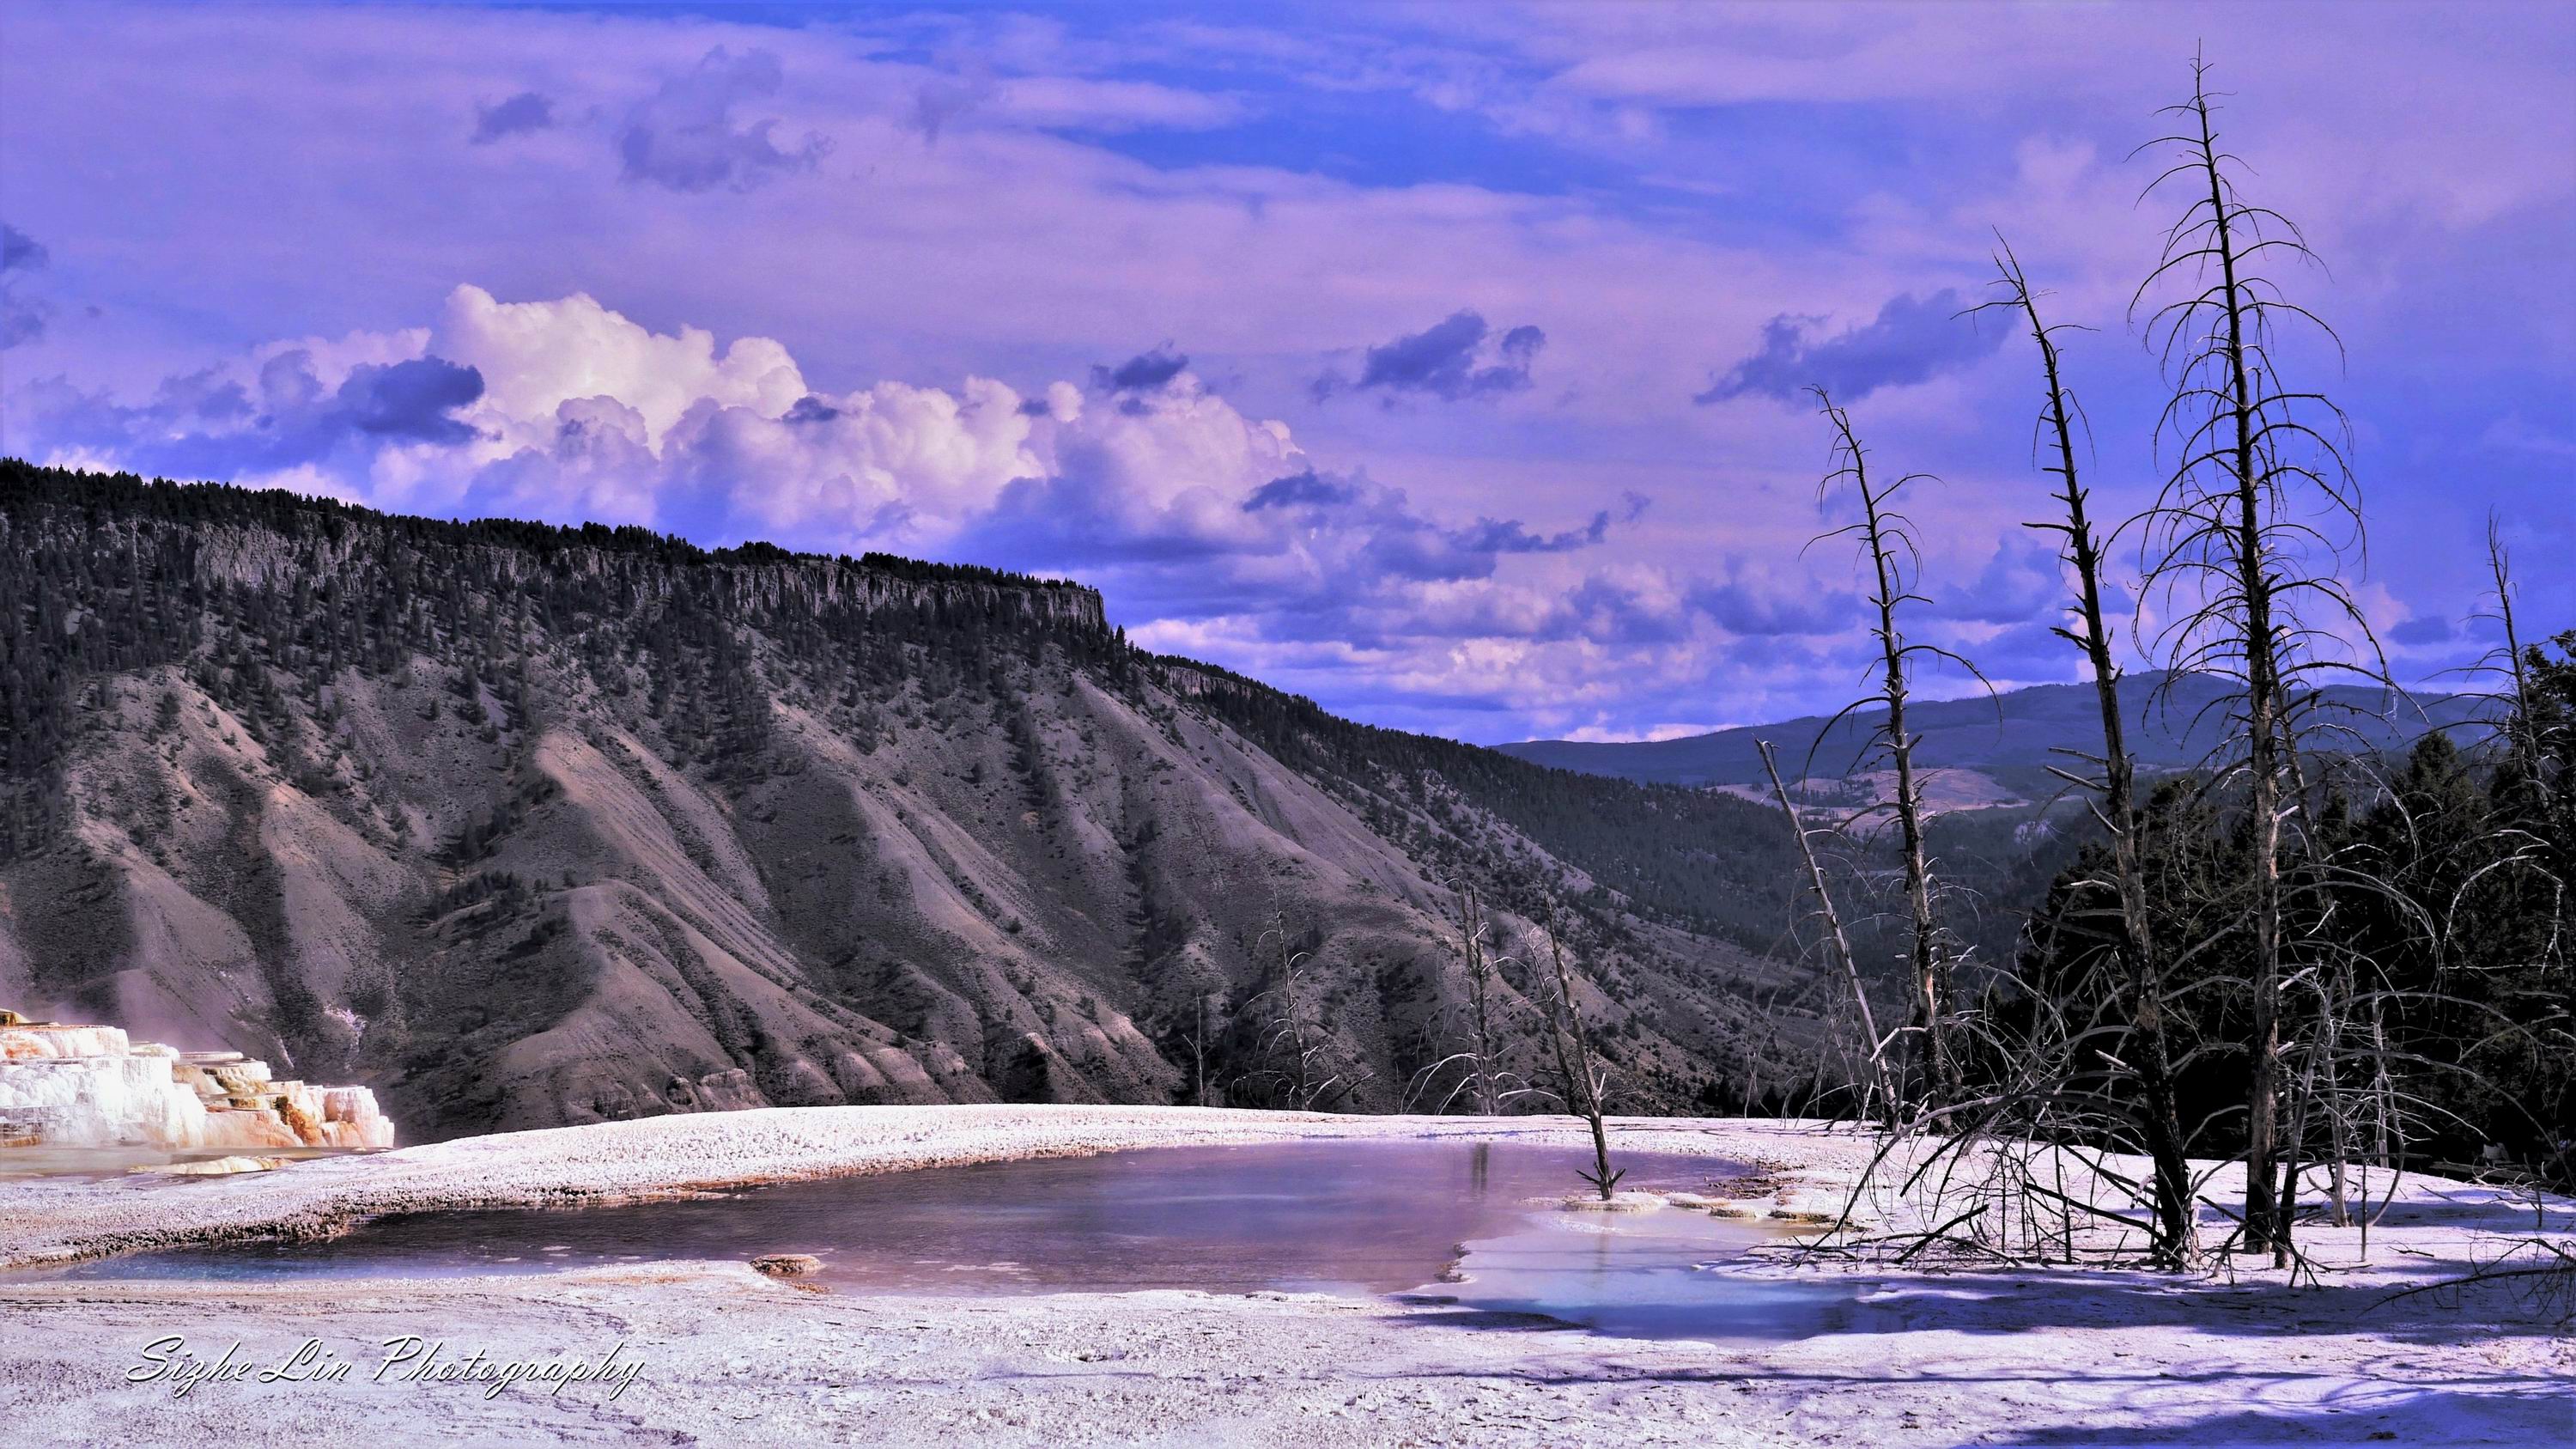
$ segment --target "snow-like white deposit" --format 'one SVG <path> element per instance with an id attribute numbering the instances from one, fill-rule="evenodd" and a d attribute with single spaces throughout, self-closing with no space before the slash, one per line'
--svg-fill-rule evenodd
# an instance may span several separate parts
<path id="1" fill-rule="evenodd" d="M 208 1114 L 200 1097 L 175 1082 L 170 1058 L 121 1054 L 0 1062 L 0 1119 L 21 1135 L 49 1146 L 146 1146 L 176 1148 L 203 1144 Z"/>
<path id="2" fill-rule="evenodd" d="M 2292 1283 L 2265 1268 L 2185 1276 L 2100 1267 L 1971 1272 L 1914 1262 L 1817 1269 L 1779 1261 L 1719 1265 L 1748 1279 L 1822 1278 L 1851 1294 L 1851 1316 L 1749 1340 L 1619 1340 L 1446 1303 L 1434 1292 L 1385 1298 L 1171 1292 L 938 1298 L 806 1291 L 737 1265 L 656 1263 L 510 1277 L 255 1282 L 67 1281 L 0 1275 L 0 1418 L 29 1442 L 165 1442 L 254 1419 L 273 1445 L 398 1441 L 1081 1445 L 1672 1445 L 1700 1449 L 1761 1445 L 2564 1444 L 2576 1441 L 2576 1351 L 2512 1281 L 2395 1297 L 2499 1258 L 2526 1237 L 2576 1232 L 2566 1200 L 2412 1174 L 2372 1186 L 2385 1211 L 2364 1252 L 2354 1228 L 2303 1233 L 2320 1281 Z M 194 1239 L 328 1231 L 366 1212 L 492 1204 L 571 1204 L 781 1178 L 1166 1145 L 1364 1136 L 1589 1145 L 1573 1119 L 1358 1118 L 1146 1108 L 988 1107 L 770 1109 L 509 1134 L 205 1182 L 18 1182 L 0 1197 L 0 1264 L 41 1262 Z M 181 1399 L 124 1381 L 138 1345 L 175 1333 L 210 1356 L 230 1343 L 265 1364 L 314 1339 L 368 1371 L 385 1340 L 425 1333 L 506 1360 L 596 1356 L 621 1343 L 645 1365 L 630 1393 L 515 1391 L 487 1400 L 478 1388 L 210 1384 Z M 1666 1208 L 1797 1214 L 1839 1205 L 1872 1156 L 1871 1138 L 1813 1123 L 1620 1119 L 1612 1151 L 1701 1152 L 1763 1169 Z M 1865 1194 L 1876 1227 L 1901 1206 Z"/>
<path id="3" fill-rule="evenodd" d="M 0 1152 L 13 1147 L 203 1149 L 383 1148 L 393 1145 L 393 1127 L 364 1087 L 314 1087 L 299 1081 L 273 1079 L 266 1064 L 231 1053 L 181 1053 L 156 1043 L 133 1043 L 116 1027 L 33 1023 L 0 1016 Z"/>

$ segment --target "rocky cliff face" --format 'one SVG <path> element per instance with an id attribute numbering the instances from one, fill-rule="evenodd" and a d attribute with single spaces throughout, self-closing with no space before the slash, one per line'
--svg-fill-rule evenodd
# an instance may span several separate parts
<path id="1" fill-rule="evenodd" d="M 894 560 L 800 560 L 767 549 L 715 555 L 640 533 L 400 520 L 278 495 L 146 486 L 8 466 L 0 481 L 0 548 L 29 564 L 0 606 L 0 657 L 14 692 L 0 723 L 0 994 L 206 1046 L 236 1042 L 297 1072 L 372 1083 L 410 1136 L 763 1105 L 997 1100 L 1439 1103 L 1456 1084 L 1427 1067 L 1465 1046 L 1452 888 L 1468 880 L 1505 907 L 1504 933 L 1561 899 L 1628 1109 L 1678 1105 L 1788 1050 L 1742 995 L 1787 981 L 1783 969 L 1611 887 L 1635 863 L 1567 848 L 1560 815 L 1634 808 L 1623 796 L 1511 813 L 1523 797 L 1392 759 L 1258 685 L 1127 650 L 1088 589 Z M 1504 1053 L 1534 1080 L 1550 1059 L 1508 972 Z M 1280 1053 L 1294 1037 L 1330 1071 L 1292 1072 Z M 1547 773 L 1479 751 L 1475 771 Z"/>

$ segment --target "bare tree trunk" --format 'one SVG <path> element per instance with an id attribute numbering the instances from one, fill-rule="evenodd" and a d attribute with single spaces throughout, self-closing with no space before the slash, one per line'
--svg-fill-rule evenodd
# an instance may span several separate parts
<path id="1" fill-rule="evenodd" d="M 1196 1028 L 1192 1039 L 1196 1104 L 1202 1107 L 1209 1106 L 1206 1061 L 1209 993 L 1198 993 L 1194 1004 L 1196 1009 Z"/>
<path id="2" fill-rule="evenodd" d="M 1868 1046 L 1868 1055 L 1881 1121 L 1893 1126 L 1901 1103 L 1884 1052 L 1884 1043 L 1838 911 L 1834 903 L 1805 826 L 1781 779 L 1769 741 L 1756 741 L 1776 796 L 1798 843 L 1810 886 L 1827 929 L 1827 938 L 1832 955 L 1845 974 Z"/>
<path id="3" fill-rule="evenodd" d="M 1484 927 L 1474 886 L 1467 886 L 1462 893 L 1462 953 L 1469 984 L 1475 1047 L 1473 1066 L 1474 1096 L 1479 1116 L 1495 1116 L 1498 1105 L 1490 1024 L 1490 1002 L 1493 968 L 1484 943 Z"/>
<path id="4" fill-rule="evenodd" d="M 1762 1053 L 1747 1048 L 1746 1082 L 1743 1095 L 1745 1116 L 1750 1117 L 1758 1115 L 1761 1093 L 1763 1062 Z M 1771 1018 L 1777 1003 L 1779 989 L 1775 988 L 1764 1004 L 1763 1018 Z"/>
<path id="5" fill-rule="evenodd" d="M 1910 926 L 1909 949 L 1916 1022 L 1925 1042 L 1927 1100 L 1936 1107 L 1955 1097 L 1958 1081 L 1945 1022 L 1949 962 L 1934 913 L 1920 790 L 1905 716 L 1908 697 L 1907 658 L 1918 646 L 1908 646 L 1897 622 L 1899 604 L 1915 598 L 1899 575 L 1896 552 L 1901 545 L 1884 504 L 1910 477 L 1883 488 L 1874 486 L 1868 476 L 1865 452 L 1846 415 L 1820 388 L 1812 389 L 1835 430 L 1837 454 L 1844 464 L 1832 477 L 1852 477 L 1864 508 L 1857 526 L 1874 574 L 1872 601 L 1879 620 L 1874 631 L 1883 663 L 1881 702 L 1889 713 L 1883 736 L 1897 778 L 1893 805 L 1899 822 Z"/>
<path id="6" fill-rule="evenodd" d="M 1274 925 L 1269 935 L 1276 938 L 1278 983 L 1273 989 L 1280 996 L 1282 1016 L 1273 1025 L 1271 1035 L 1274 1042 L 1285 1040 L 1292 1060 L 1287 1074 L 1291 1108 L 1298 1110 L 1310 1110 L 1322 1088 L 1313 1081 L 1315 1049 L 1308 1036 L 1309 1026 L 1299 980 L 1299 956 L 1291 952 L 1283 909 L 1274 905 Z"/>
<path id="7" fill-rule="evenodd" d="M 2509 745 L 2515 759 L 2523 774 L 2525 790 L 2539 798 L 2543 775 L 2527 662 L 2523 656 L 2514 613 L 2509 559 L 2498 533 L 2497 522 L 2491 513 L 2488 523 L 2487 550 L 2498 602 L 2498 617 L 2504 637 L 2504 652 L 2513 695 Z"/>
<path id="8" fill-rule="evenodd" d="M 2337 1075 L 2340 1063 L 2340 1052 L 2330 1052 L 2327 1090 L 2329 1149 L 2332 1154 L 2328 1184 L 2330 1223 L 2337 1227 L 2349 1226 L 2352 1219 L 2349 1200 L 2349 1167 L 2352 1160 L 2352 1128 L 2347 1118 L 2344 1097 Z"/>
<path id="9" fill-rule="evenodd" d="M 2386 1065 L 2389 1052 L 2384 1016 L 2379 998 L 2374 995 L 2372 1002 L 2372 1032 L 2374 1067 L 2374 1096 L 2377 1107 L 2378 1152 L 2381 1166 L 2394 1174 L 2403 1174 L 2405 1154 L 2404 1125 L 2396 1099 L 2396 1087 Z M 2365 1228 L 2377 1215 L 2372 1214 L 2365 1217 Z"/>
<path id="10" fill-rule="evenodd" d="M 2232 433 L 2230 471 L 2235 489 L 2233 546 L 2247 690 L 2245 731 L 2254 832 L 2254 968 L 2248 1099 L 2245 1217 L 2249 1247 L 2272 1247 L 2276 1266 L 2288 1266 L 2288 1232 L 2273 1186 L 2281 1082 L 2282 878 L 2282 692 L 2273 617 L 2273 581 L 2265 564 L 2263 476 L 2256 459 L 2257 403 L 2247 361 L 2246 326 L 2236 244 L 2205 92 L 2196 84 L 2192 108 L 2200 130 L 2200 162 L 2209 184 L 2214 257 L 2221 274 L 2219 307 L 2225 329 L 2220 344 L 2226 369 L 2224 406 Z"/>
<path id="11" fill-rule="evenodd" d="M 2147 190 L 2176 182 L 2192 198 L 2138 296 L 2179 270 L 2189 269 L 2188 291 L 2151 316 L 2175 390 L 2156 427 L 2179 437 L 2181 456 L 2144 520 L 2161 535 L 2161 554 L 2146 572 L 2150 587 L 2192 587 L 2164 634 L 2173 646 L 2173 675 L 2233 665 L 2244 690 L 2237 724 L 2251 853 L 2244 918 L 2251 943 L 2244 1240 L 2285 1267 L 2291 1259 L 2290 1227 L 2277 1190 L 2283 1086 L 2284 988 L 2292 973 L 2288 878 L 2323 881 L 2293 859 L 2314 853 L 2289 824 L 2306 806 L 2290 685 L 2295 675 L 2341 665 L 2308 657 L 2304 641 L 2326 632 L 2310 613 L 2321 605 L 2341 617 L 2337 634 L 2377 648 L 2368 621 L 2335 571 L 2342 554 L 2318 526 L 2323 515 L 2347 518 L 2357 546 L 2363 530 L 2357 490 L 2339 444 L 2307 416 L 2350 436 L 2344 416 L 2320 393 L 2289 390 L 2280 381 L 2272 352 L 2275 315 L 2333 331 L 2287 298 L 2256 261 L 2273 250 L 2314 261 L 2293 223 L 2238 196 L 2227 170 L 2242 161 L 2219 148 L 2205 64 L 2195 62 L 2193 95 L 2167 111 L 2184 122 L 2157 142 L 2181 153 Z"/>
<path id="12" fill-rule="evenodd" d="M 2043 320 L 2022 270 L 2007 244 L 1998 260 L 1999 269 L 2040 350 L 2046 389 L 2044 419 L 2058 462 L 2045 470 L 2059 477 L 2066 522 L 2031 525 L 2060 535 L 2078 580 L 2075 608 L 2082 630 L 2057 630 L 2083 649 L 2093 673 L 2104 740 L 2100 816 L 2112 843 L 2121 928 L 2119 947 L 2131 996 L 2129 1019 L 2136 1041 L 2133 1068 L 2141 1097 L 2134 1110 L 2151 1160 L 2158 1257 L 2174 1266 L 2185 1266 L 2197 1256 L 2190 1174 L 2176 1102 L 2162 960 L 2158 957 L 2146 884 L 2133 758 L 2127 748 L 2118 667 L 2104 610 L 2101 544 L 2088 513 L 2088 492 L 2079 479 L 2070 406 L 2055 337 Z"/>
<path id="13" fill-rule="evenodd" d="M 1570 1091 L 1578 1095 L 1578 1108 L 1587 1118 L 1595 1151 L 1595 1171 L 1581 1176 L 1597 1190 L 1602 1201 L 1610 1201 L 1623 1171 L 1613 1171 L 1609 1163 L 1604 1116 L 1586 1033 L 1574 994 L 1572 977 L 1552 923 L 1543 925 L 1549 945 L 1558 993 L 1550 1008 L 1551 1026 L 1561 1069 L 1567 1076 Z M 1568 1056 L 1568 1036 L 1572 1043 L 1571 1060 Z"/>

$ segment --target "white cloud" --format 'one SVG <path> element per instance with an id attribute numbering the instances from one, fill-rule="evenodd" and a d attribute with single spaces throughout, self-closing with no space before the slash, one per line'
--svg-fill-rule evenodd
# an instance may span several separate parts
<path id="1" fill-rule="evenodd" d="M 937 542 L 986 509 L 1011 479 L 1039 474 L 1045 466 L 1028 446 L 1033 425 L 1014 389 L 989 379 L 969 379 L 957 393 L 890 382 L 839 396 L 806 395 L 776 416 L 756 407 L 698 404 L 669 436 L 663 459 L 683 488 L 730 489 L 733 516 L 743 532 L 827 544 Z"/>
<path id="2" fill-rule="evenodd" d="M 763 337 L 740 337 L 719 355 L 712 333 L 689 326 L 674 334 L 657 334 L 579 293 L 553 301 L 502 303 L 479 287 L 463 284 L 450 293 L 433 336 L 425 340 L 430 351 L 481 372 L 486 396 L 474 420 L 502 426 L 551 418 L 558 406 L 573 399 L 612 396 L 641 417 L 649 444 L 656 445 L 690 408 L 702 401 L 783 414 L 808 388 L 784 345 Z"/>

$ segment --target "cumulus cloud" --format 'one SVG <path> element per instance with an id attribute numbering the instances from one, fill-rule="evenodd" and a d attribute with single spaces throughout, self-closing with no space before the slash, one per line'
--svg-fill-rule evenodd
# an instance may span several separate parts
<path id="1" fill-rule="evenodd" d="M 1317 379 L 1313 391 L 1319 399 L 1341 390 L 1377 391 L 1387 396 L 1414 392 L 1451 401 L 1525 389 L 1531 385 L 1531 366 L 1548 339 L 1536 325 L 1521 325 L 1496 336 L 1480 313 L 1462 310 L 1420 332 L 1367 348 L 1356 381 L 1330 371 Z"/>
<path id="2" fill-rule="evenodd" d="M 1920 383 L 1977 361 L 1998 347 L 2005 333 L 2001 327 L 1975 327 L 1958 315 L 1966 306 L 1955 289 L 1945 288 L 1927 297 L 1901 295 L 1885 303 L 1872 321 L 1823 337 L 1821 318 L 1781 314 L 1765 325 L 1761 348 L 1738 362 L 1693 399 L 1705 406 L 1752 394 L 1793 401 L 1811 386 L 1824 386 L 1841 402 L 1855 402 L 1882 388 Z"/>
<path id="3" fill-rule="evenodd" d="M 692 69 L 666 77 L 655 94 L 635 107 L 616 138 L 626 181 L 648 181 L 682 192 L 704 192 L 721 187 L 743 192 L 783 175 L 812 168 L 830 147 L 827 138 L 812 132 L 788 149 L 773 138 L 781 123 L 776 117 L 738 124 L 734 114 L 742 103 L 775 95 L 783 81 L 783 70 L 775 55 L 758 49 L 738 55 L 721 46 L 710 50 Z"/>
<path id="4" fill-rule="evenodd" d="M 1275 478 L 1255 489 L 1243 504 L 1244 511 L 1256 513 L 1273 508 L 1338 507 L 1355 501 L 1358 495 L 1357 487 L 1350 482 L 1317 473 L 1311 469 Z"/>
<path id="5" fill-rule="evenodd" d="M 999 381 L 971 377 L 952 389 L 885 381 L 841 393 L 812 385 L 777 341 L 747 336 L 723 345 L 701 328 L 658 334 L 586 295 L 513 303 L 464 285 L 427 328 L 271 345 L 227 362 L 166 379 L 148 400 L 132 402 L 50 381 L 22 389 L 8 413 L 8 446 L 44 461 L 327 491 L 403 510 L 644 524 L 716 542 L 756 537 L 821 550 L 935 547 L 989 514 L 1013 480 L 1058 476 L 1058 451 L 1079 459 L 1116 459 L 1126 492 L 1150 494 L 1147 478 L 1267 476 L 1287 451 L 1284 428 L 1253 423 L 1191 388 L 1167 420 L 1100 410 L 1086 420 L 1081 390 L 1059 382 L 1031 400 Z"/>
<path id="6" fill-rule="evenodd" d="M 1451 535 L 1463 546 L 1473 552 L 1495 554 L 1568 552 L 1601 543 L 1607 535 L 1612 515 L 1606 510 L 1596 512 L 1584 527 L 1545 534 L 1532 533 L 1520 520 L 1479 518 L 1473 527 Z"/>
<path id="7" fill-rule="evenodd" d="M 771 339 L 743 336 L 719 351 L 712 333 L 692 326 L 659 335 L 579 292 L 557 300 L 505 303 L 469 284 L 451 292 L 433 333 L 441 353 L 481 370 L 495 411 L 509 419 L 548 418 L 567 399 L 610 396 L 636 411 L 655 446 L 690 408 L 704 402 L 780 416 L 811 391 L 786 348 Z"/>
<path id="8" fill-rule="evenodd" d="M 722 347 L 702 328 L 655 333 L 586 296 L 507 304 L 474 287 L 461 287 L 452 295 L 430 340 L 442 353 L 477 366 L 489 390 L 472 417 L 484 440 L 439 471 L 469 511 L 643 523 L 712 539 L 758 537 L 811 548 L 904 547 L 936 542 L 986 508 L 1009 480 L 1045 467 L 1029 446 L 1034 429 L 1054 419 L 999 382 L 971 378 L 955 391 L 885 382 L 843 393 L 812 386 L 784 347 L 771 339 L 743 336 Z"/>
<path id="9" fill-rule="evenodd" d="M 664 443 L 665 464 L 679 497 L 723 498 L 729 534 L 782 538 L 818 547 L 936 543 L 985 511 L 1010 480 L 1044 469 L 1046 463 L 1030 446 L 1035 420 L 1021 410 L 1019 393 L 997 381 L 970 378 L 955 392 L 888 381 L 827 399 L 802 399 L 782 417 L 753 407 L 696 405 Z"/>
<path id="10" fill-rule="evenodd" d="M 549 98 L 537 92 L 527 90 L 496 103 L 477 106 L 477 123 L 470 137 L 471 144 L 486 145 L 511 137 L 548 129 L 554 125 L 553 105 Z"/>

